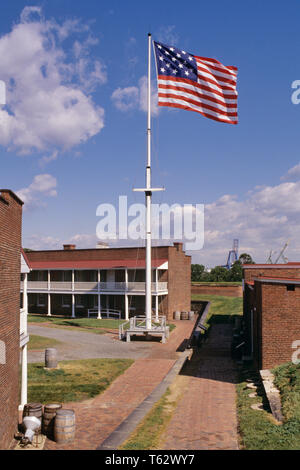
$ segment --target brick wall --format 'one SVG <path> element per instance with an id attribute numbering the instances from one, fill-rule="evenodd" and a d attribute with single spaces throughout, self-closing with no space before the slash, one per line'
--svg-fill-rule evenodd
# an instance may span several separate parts
<path id="1" fill-rule="evenodd" d="M 287 290 L 287 286 L 283 284 L 276 284 L 262 283 L 261 314 L 261 368 L 269 368 L 282 363 L 290 361 L 293 352 L 292 345 L 293 341 L 300 340 L 300 286 L 295 285 L 294 291 Z"/>
<path id="2" fill-rule="evenodd" d="M 168 297 L 167 314 L 169 319 L 172 319 L 174 311 L 178 310 L 183 311 L 189 311 L 191 308 L 191 257 L 186 255 L 183 249 L 183 243 L 174 243 L 174 247 L 169 247 L 168 260 L 169 260 L 168 281 Z"/>
<path id="3" fill-rule="evenodd" d="M 191 290 L 192 294 L 215 295 L 234 297 L 242 297 L 243 295 L 242 286 L 227 286 L 225 285 L 215 286 L 208 284 L 201 284 L 201 285 L 194 283 L 196 284 L 192 284 Z"/>
<path id="4" fill-rule="evenodd" d="M 243 277 L 246 282 L 250 282 L 254 280 L 254 278 L 261 277 L 290 278 L 294 279 L 295 278 L 300 278 L 300 265 L 294 265 L 285 264 L 283 265 L 269 266 L 264 266 L 252 268 L 248 268 L 244 265 L 243 272 Z"/>
<path id="5" fill-rule="evenodd" d="M 98 249 L 83 249 L 61 250 L 34 251 L 27 253 L 29 261 L 67 261 L 71 260 L 75 261 L 90 260 L 117 260 L 121 259 L 125 260 L 130 259 L 145 259 L 145 247 L 139 248 L 120 248 Z M 152 258 L 157 259 L 163 259 L 168 257 L 168 246 L 163 246 L 161 247 L 152 247 Z"/>
<path id="6" fill-rule="evenodd" d="M 20 262 L 22 203 L 13 193 L 7 190 L 0 190 L 0 340 L 5 343 L 6 355 L 6 364 L 0 364 L 0 449 L 4 449 L 8 448 L 12 440 L 17 427 L 18 419 L 18 379 L 19 357 L 19 343 L 20 339 L 19 332 L 20 310 Z"/>
<path id="7" fill-rule="evenodd" d="M 288 290 L 288 284 L 276 282 L 257 280 L 252 287 L 246 284 L 244 294 L 244 320 L 247 344 L 247 352 L 249 353 L 251 349 L 251 331 L 253 328 L 253 353 L 255 363 L 259 369 L 266 369 L 271 368 L 282 363 L 291 361 L 293 351 L 292 346 L 293 341 L 300 340 L 300 285 L 294 284 L 292 290 Z M 251 326 L 251 309 L 253 312 L 253 321 Z"/>

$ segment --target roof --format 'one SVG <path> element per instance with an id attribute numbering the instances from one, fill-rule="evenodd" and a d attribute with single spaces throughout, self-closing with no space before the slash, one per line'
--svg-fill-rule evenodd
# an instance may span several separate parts
<path id="1" fill-rule="evenodd" d="M 39 270 L 56 269 L 101 269 L 124 268 L 145 268 L 145 259 L 118 259 L 116 260 L 73 260 L 55 261 L 51 260 L 37 261 L 29 261 L 29 265 L 31 269 Z M 152 267 L 156 268 L 167 269 L 167 264 L 168 259 L 152 259 Z"/>
<path id="2" fill-rule="evenodd" d="M 300 278 L 296 278 L 278 277 L 269 277 L 261 276 L 257 278 L 254 278 L 254 281 L 263 282 L 277 283 L 284 284 L 300 284 Z"/>
<path id="3" fill-rule="evenodd" d="M 275 264 L 243 264 L 242 267 L 244 269 L 258 269 L 262 268 L 271 269 L 279 269 L 296 268 L 300 268 L 300 262 L 287 262 L 289 263 Z"/>
<path id="4" fill-rule="evenodd" d="M 14 198 L 20 205 L 23 205 L 24 203 L 12 190 L 8 189 L 0 189 L 0 196 L 2 192 L 3 193 L 7 193 L 11 195 L 10 196 Z M 5 202 L 7 202 L 4 197 Z"/>
<path id="5" fill-rule="evenodd" d="M 29 273 L 30 271 L 29 262 L 25 252 L 24 251 L 22 247 L 21 249 L 21 273 Z"/>

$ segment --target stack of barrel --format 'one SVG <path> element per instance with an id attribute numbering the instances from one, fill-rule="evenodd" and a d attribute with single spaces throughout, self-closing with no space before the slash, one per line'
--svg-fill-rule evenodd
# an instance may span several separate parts
<path id="1" fill-rule="evenodd" d="M 175 311 L 174 314 L 174 320 L 193 320 L 194 318 L 194 311 Z"/>
<path id="2" fill-rule="evenodd" d="M 43 405 L 40 403 L 29 403 L 24 406 L 23 414 L 23 418 L 27 416 L 34 416 L 41 421 L 42 425 L 36 432 L 38 433 L 42 433 L 55 442 L 62 444 L 72 441 L 75 436 L 75 414 L 74 410 L 68 409 L 62 409 L 62 405 L 59 403 L 54 403 L 46 404 L 43 412 Z"/>

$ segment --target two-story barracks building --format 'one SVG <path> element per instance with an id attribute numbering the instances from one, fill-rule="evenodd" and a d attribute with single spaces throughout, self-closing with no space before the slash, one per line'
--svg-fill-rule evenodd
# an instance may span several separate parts
<path id="1" fill-rule="evenodd" d="M 130 316 L 144 314 L 145 310 L 145 248 L 110 248 L 76 249 L 76 245 L 64 245 L 64 250 L 31 251 L 26 253 L 30 269 L 27 281 L 28 297 L 28 309 L 30 313 L 57 314 L 76 316 L 86 316 L 89 311 L 100 317 L 102 312 L 120 312 L 122 318 L 128 319 Z M 174 246 L 161 246 L 152 248 L 152 300 L 153 314 L 166 315 L 170 320 L 175 310 L 190 310 L 191 298 L 191 258 L 184 253 L 182 243 L 174 243 Z M 24 287 L 21 282 L 21 292 Z"/>

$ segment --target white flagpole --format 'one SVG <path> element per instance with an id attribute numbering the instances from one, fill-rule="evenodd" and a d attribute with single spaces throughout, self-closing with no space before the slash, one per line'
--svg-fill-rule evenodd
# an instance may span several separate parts
<path id="1" fill-rule="evenodd" d="M 147 106 L 148 110 L 147 123 L 147 155 L 146 178 L 146 189 L 145 193 L 146 203 L 146 291 L 145 302 L 146 328 L 151 330 L 152 304 L 152 275 L 151 244 L 151 200 L 152 196 L 151 187 L 151 35 L 149 32 L 148 37 L 148 87 Z"/>
<path id="2" fill-rule="evenodd" d="M 134 188 L 133 191 L 141 191 L 145 193 L 146 205 L 146 278 L 145 301 L 146 330 L 151 330 L 152 322 L 151 323 L 152 313 L 152 271 L 151 248 L 151 207 L 152 191 L 163 191 L 165 188 L 151 188 L 151 48 L 152 38 L 150 32 L 148 35 L 148 82 L 147 105 L 148 109 L 147 120 L 147 154 L 146 177 L 146 183 L 145 188 Z"/>

